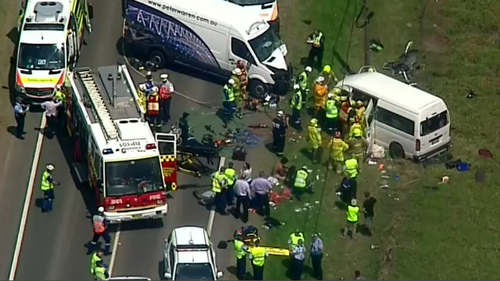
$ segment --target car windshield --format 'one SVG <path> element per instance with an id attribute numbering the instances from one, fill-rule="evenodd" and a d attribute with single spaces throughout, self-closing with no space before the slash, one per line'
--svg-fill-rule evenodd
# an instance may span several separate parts
<path id="1" fill-rule="evenodd" d="M 18 60 L 18 68 L 33 70 L 57 70 L 65 68 L 65 58 L 64 49 L 60 45 L 56 44 L 26 44 L 22 43 L 20 46 Z"/>
<path id="2" fill-rule="evenodd" d="M 158 191 L 164 189 L 161 168 L 158 156 L 144 159 L 105 163 L 106 196 L 113 197 L 117 197 L 127 195 L 136 195 Z"/>
<path id="3" fill-rule="evenodd" d="M 175 278 L 175 280 L 215 280 L 211 265 L 207 263 L 181 263 L 177 264 Z"/>
<path id="4" fill-rule="evenodd" d="M 273 28 L 268 28 L 268 30 L 259 36 L 251 40 L 250 39 L 250 44 L 257 57 L 260 62 L 263 62 L 269 58 L 273 52 L 283 44 L 282 42 L 276 33 Z"/>
<path id="5" fill-rule="evenodd" d="M 275 0 L 228 0 L 229 2 L 242 6 L 246 6 L 261 5 L 275 2 Z"/>
<path id="6" fill-rule="evenodd" d="M 449 123 L 448 116 L 448 111 L 446 110 L 439 114 L 420 123 L 420 136 L 425 136 L 430 134 L 444 127 L 445 126 Z"/>

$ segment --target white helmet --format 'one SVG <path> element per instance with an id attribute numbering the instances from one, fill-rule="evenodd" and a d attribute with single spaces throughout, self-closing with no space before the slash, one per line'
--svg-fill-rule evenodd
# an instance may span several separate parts
<path id="1" fill-rule="evenodd" d="M 157 86 L 153 86 L 155 87 L 152 87 L 151 91 L 154 92 L 158 92 L 158 90 L 159 90 Z"/>
<path id="2" fill-rule="evenodd" d="M 300 88 L 301 87 L 297 84 L 294 84 L 293 89 L 295 90 L 299 90 Z"/>
<path id="3" fill-rule="evenodd" d="M 98 212 L 101 213 L 105 212 L 104 211 L 104 207 L 103 206 L 99 206 L 98 208 Z"/>
<path id="4" fill-rule="evenodd" d="M 305 71 L 310 73 L 311 71 L 312 73 L 312 67 L 310 66 L 306 66 L 305 69 Z"/>
<path id="5" fill-rule="evenodd" d="M 147 71 L 146 76 L 152 76 L 152 72 L 151 71 Z"/>
<path id="6" fill-rule="evenodd" d="M 333 93 L 329 92 L 331 93 L 328 93 L 327 97 L 329 98 L 327 99 L 333 99 L 334 96 Z"/>
<path id="7" fill-rule="evenodd" d="M 319 76 L 316 80 L 317 83 L 323 83 L 325 80 L 326 79 L 322 76 Z"/>
<path id="8" fill-rule="evenodd" d="M 233 85 L 235 84 L 235 81 L 233 79 L 229 79 L 228 82 L 228 84 Z"/>
<path id="9" fill-rule="evenodd" d="M 62 86 L 61 84 L 57 85 L 56 84 L 56 89 L 59 90 L 63 87 Z"/>
<path id="10" fill-rule="evenodd" d="M 55 166 L 51 164 L 48 164 L 46 167 L 47 170 L 49 171 L 53 171 L 55 168 Z"/>
<path id="11" fill-rule="evenodd" d="M 169 76 L 167 73 L 163 73 L 165 74 L 161 74 L 160 77 L 162 80 L 167 80 Z"/>
<path id="12" fill-rule="evenodd" d="M 238 76 L 242 74 L 242 72 L 240 68 L 234 68 L 232 72 L 232 74 L 237 75 L 238 75 Z"/>
<path id="13" fill-rule="evenodd" d="M 277 116 L 279 117 L 283 116 L 284 112 L 281 110 L 277 112 Z"/>

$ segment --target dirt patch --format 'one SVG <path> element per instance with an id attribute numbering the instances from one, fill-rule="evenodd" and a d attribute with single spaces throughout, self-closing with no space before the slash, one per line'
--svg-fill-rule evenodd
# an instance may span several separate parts
<path id="1" fill-rule="evenodd" d="M 422 49 L 425 53 L 443 54 L 447 52 L 450 45 L 450 40 L 446 33 L 447 28 L 451 23 L 440 13 L 441 7 L 444 4 L 440 1 L 428 0 L 422 8 L 422 12 L 420 21 Z"/>

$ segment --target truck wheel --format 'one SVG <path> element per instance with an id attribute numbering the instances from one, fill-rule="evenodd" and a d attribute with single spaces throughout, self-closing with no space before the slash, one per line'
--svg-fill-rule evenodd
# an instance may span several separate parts
<path id="1" fill-rule="evenodd" d="M 255 98 L 258 99 L 262 99 L 265 95 L 267 92 L 267 87 L 261 81 L 256 79 L 253 79 L 249 81 L 248 90 L 250 94 L 250 96 Z"/>
<path id="2" fill-rule="evenodd" d="M 162 69 L 166 67 L 167 60 L 166 57 L 163 52 L 162 52 L 158 50 L 153 50 L 152 52 L 151 50 L 149 57 L 149 61 L 153 62 L 154 64 L 158 66 L 159 69 Z"/>
<path id="3" fill-rule="evenodd" d="M 401 159 L 405 158 L 405 153 L 403 147 L 398 143 L 392 142 L 389 147 L 389 151 L 391 158 L 396 159 Z"/>

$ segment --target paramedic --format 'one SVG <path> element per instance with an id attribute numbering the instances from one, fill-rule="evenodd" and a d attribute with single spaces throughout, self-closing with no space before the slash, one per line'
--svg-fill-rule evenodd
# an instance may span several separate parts
<path id="1" fill-rule="evenodd" d="M 223 101 L 224 115 L 224 128 L 227 128 L 228 124 L 232 119 L 237 106 L 236 107 L 234 89 L 235 82 L 233 79 L 229 79 L 225 86 L 224 84 L 223 91 L 224 97 Z"/>
<path id="2" fill-rule="evenodd" d="M 233 206 L 234 204 L 234 184 L 237 178 L 236 171 L 234 168 L 234 163 L 229 161 L 228 165 L 228 169 L 227 167 L 224 171 L 224 176 L 226 177 L 227 189 L 226 198 L 228 207 L 229 206 Z"/>
<path id="3" fill-rule="evenodd" d="M 264 270 L 265 259 L 268 257 L 268 254 L 264 247 L 260 247 L 260 239 L 258 239 L 254 242 L 255 246 L 250 249 L 250 252 L 249 257 L 252 262 L 253 272 L 254 273 L 253 280 L 263 280 Z"/>
<path id="4" fill-rule="evenodd" d="M 353 240 L 356 236 L 357 227 L 359 212 L 360 208 L 357 205 L 357 200 L 353 198 L 347 208 L 346 217 L 347 221 L 346 222 L 346 226 L 343 231 L 343 238 L 345 238 L 348 234 L 350 230 L 351 232 L 351 237 Z"/>
<path id="5" fill-rule="evenodd" d="M 301 72 L 297 78 L 298 83 L 300 87 L 301 93 L 302 91 L 302 104 L 305 104 L 307 100 L 308 92 L 309 94 L 308 83 L 308 76 L 312 71 L 312 67 L 310 66 L 306 66 L 303 72 Z"/>
<path id="6" fill-rule="evenodd" d="M 309 52 L 308 59 L 310 65 L 314 65 L 314 60 L 316 57 L 317 61 L 317 65 L 321 68 L 322 63 L 324 48 L 324 44 L 325 38 L 322 32 L 318 30 L 316 30 L 307 38 L 307 43 L 311 45 L 311 48 Z"/>
<path id="7" fill-rule="evenodd" d="M 332 93 L 328 93 L 328 99 L 326 100 L 324 110 L 325 108 L 325 124 L 328 131 L 331 134 L 337 131 L 338 121 L 338 110 L 336 102 L 334 98 L 334 94 Z"/>
<path id="8" fill-rule="evenodd" d="M 275 152 L 277 156 L 283 156 L 286 140 L 286 130 L 288 127 L 287 120 L 284 118 L 284 114 L 282 110 L 278 111 L 276 116 L 273 120 L 273 128 L 272 132 L 273 136 L 273 147 Z"/>
<path id="9" fill-rule="evenodd" d="M 46 170 L 43 172 L 41 180 L 41 191 L 43 192 L 44 196 L 42 206 L 42 212 L 50 212 L 52 211 L 54 196 L 54 186 L 56 185 L 60 185 L 59 183 L 53 180 L 53 173 L 55 169 L 55 165 L 50 164 L 46 166 Z"/>
<path id="10" fill-rule="evenodd" d="M 331 140 L 330 145 L 330 154 L 331 158 L 330 159 L 331 161 L 328 167 L 331 169 L 335 168 L 337 174 L 341 174 L 343 170 L 343 165 L 345 160 L 344 157 L 344 152 L 348 150 L 349 149 L 349 145 L 342 140 L 340 131 L 336 131 L 335 134 L 334 138 Z"/>
<path id="11" fill-rule="evenodd" d="M 320 159 L 316 159 L 322 157 L 319 153 L 319 148 L 322 144 L 322 139 L 321 135 L 320 130 L 318 127 L 318 119 L 314 118 L 310 120 L 310 123 L 308 127 L 308 138 L 312 148 L 311 157 L 313 163 L 320 162 Z"/>
<path id="12" fill-rule="evenodd" d="M 362 132 L 360 128 L 356 128 L 353 130 L 352 137 L 353 137 L 349 142 L 349 147 L 352 157 L 356 159 L 358 163 L 358 170 L 361 174 L 362 170 L 362 166 L 364 161 L 364 157 L 366 149 L 369 145 L 368 142 L 363 136 Z"/>
<path id="13" fill-rule="evenodd" d="M 105 249 L 104 251 L 106 255 L 112 254 L 111 253 L 111 237 L 108 231 L 107 227 L 107 223 L 104 214 L 104 208 L 103 206 L 99 206 L 97 212 L 92 218 L 94 233 L 93 237 L 90 243 L 91 248 L 93 249 L 97 246 L 97 242 L 101 236 L 105 241 Z"/>
<path id="14" fill-rule="evenodd" d="M 106 280 L 109 278 L 109 274 L 108 271 L 104 265 L 103 261 L 98 261 L 97 263 L 96 261 L 96 266 L 94 274 L 95 280 Z"/>
<path id="15" fill-rule="evenodd" d="M 295 177 L 292 191 L 295 195 L 296 199 L 300 201 L 300 199 L 301 195 L 307 191 L 307 192 L 312 193 L 312 183 L 309 182 L 309 176 L 307 166 L 302 166 L 296 173 Z"/>
<path id="16" fill-rule="evenodd" d="M 20 139 L 24 139 L 24 133 L 25 135 L 24 129 L 26 113 L 29 111 L 29 105 L 25 105 L 23 102 L 22 98 L 18 97 L 16 99 L 16 103 L 14 107 L 14 111 L 15 119 L 17 124 L 16 129 L 16 137 Z"/>
<path id="17" fill-rule="evenodd" d="M 212 192 L 214 192 L 214 199 L 215 211 L 222 215 L 226 215 L 226 198 L 224 198 L 225 194 L 224 189 L 226 189 L 226 178 L 224 174 L 225 168 L 221 167 L 219 171 L 215 173 L 212 177 Z"/>
<path id="18" fill-rule="evenodd" d="M 243 239 L 242 232 L 243 231 L 239 230 L 235 233 L 234 238 L 234 246 L 235 254 L 237 261 L 236 260 L 237 274 L 237 278 L 242 281 L 245 277 L 246 271 L 246 259 L 248 251 L 248 247 L 244 244 Z"/>
<path id="19" fill-rule="evenodd" d="M 102 250 L 102 249 L 99 248 L 92 254 L 91 259 L 90 273 L 93 275 L 95 274 L 95 270 L 97 266 L 97 262 L 102 260 L 104 254 Z"/>
<path id="20" fill-rule="evenodd" d="M 170 110 L 172 98 L 172 93 L 174 92 L 174 88 L 172 83 L 168 80 L 169 75 L 165 73 L 160 75 L 160 79 L 162 80 L 162 83 L 159 90 L 160 98 L 160 104 L 161 118 L 163 122 L 165 126 L 168 122 L 170 118 Z"/>
<path id="21" fill-rule="evenodd" d="M 293 88 L 295 92 L 290 102 L 290 103 L 292 110 L 292 118 L 291 116 L 292 126 L 295 128 L 299 131 L 303 130 L 302 129 L 301 122 L 301 117 L 300 112 L 302 108 L 302 94 L 300 90 L 300 86 L 296 83 L 293 87 Z"/>
<path id="22" fill-rule="evenodd" d="M 159 88 L 155 86 L 151 89 L 151 93 L 147 98 L 147 113 L 149 118 L 149 122 L 151 127 L 161 128 L 160 111 L 160 99 L 158 93 Z"/>
<path id="23" fill-rule="evenodd" d="M 293 247 L 298 245 L 298 241 L 301 240 L 305 241 L 304 236 L 304 235 L 300 230 L 298 227 L 294 232 L 290 234 L 288 242 L 289 248 L 290 249 L 294 248 Z"/>
<path id="24" fill-rule="evenodd" d="M 306 250 L 303 239 L 298 239 L 297 243 L 298 244 L 293 246 L 291 250 L 292 258 L 291 266 L 290 271 L 292 280 L 300 280 L 303 272 L 303 267 L 305 258 Z"/>
<path id="25" fill-rule="evenodd" d="M 313 241 L 311 244 L 310 256 L 311 256 L 313 270 L 314 272 L 314 277 L 318 280 L 323 280 L 322 264 L 323 252 L 323 243 L 321 239 L 319 238 L 319 234 L 315 233 L 314 235 L 313 233 Z"/>

